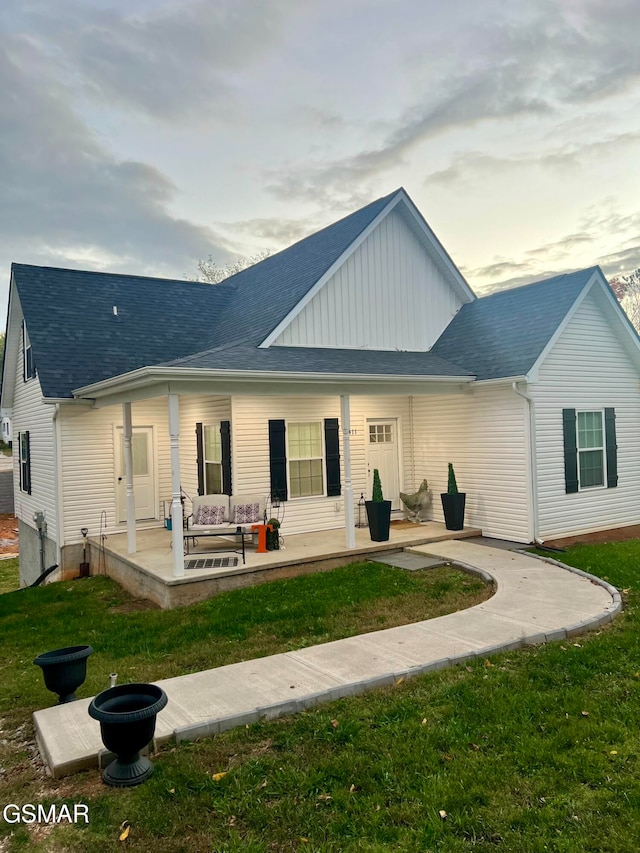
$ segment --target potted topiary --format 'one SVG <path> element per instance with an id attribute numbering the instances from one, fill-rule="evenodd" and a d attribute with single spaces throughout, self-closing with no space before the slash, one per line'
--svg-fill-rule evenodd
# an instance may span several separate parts
<path id="1" fill-rule="evenodd" d="M 267 521 L 266 540 L 266 546 L 268 551 L 279 550 L 279 534 L 280 522 L 277 518 L 272 518 Z M 267 529 L 271 525 L 272 530 Z"/>
<path id="2" fill-rule="evenodd" d="M 465 509 L 466 493 L 460 493 L 458 489 L 455 474 L 452 463 L 448 463 L 448 487 L 446 493 L 441 493 L 441 498 L 445 520 L 446 528 L 450 530 L 461 530 L 464 526 L 464 513 Z"/>
<path id="3" fill-rule="evenodd" d="M 389 541 L 391 506 L 391 501 L 384 500 L 380 478 L 378 469 L 374 469 L 373 477 L 372 500 L 365 502 L 371 541 Z"/>

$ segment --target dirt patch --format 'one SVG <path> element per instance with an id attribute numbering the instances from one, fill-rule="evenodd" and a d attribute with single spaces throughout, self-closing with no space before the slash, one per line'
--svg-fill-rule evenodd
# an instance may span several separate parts
<path id="1" fill-rule="evenodd" d="M 19 553 L 18 530 L 18 522 L 16 518 L 13 514 L 0 514 L 0 557 L 16 557 Z"/>
<path id="2" fill-rule="evenodd" d="M 555 548 L 565 548 L 579 544 L 600 544 L 620 542 L 636 539 L 640 539 L 640 525 L 635 525 L 619 528 L 615 528 L 591 533 L 551 540 L 545 540 L 543 545 Z"/>
<path id="3" fill-rule="evenodd" d="M 406 520 L 394 520 L 389 524 L 395 529 L 416 528 L 419 526 L 417 523 Z"/>

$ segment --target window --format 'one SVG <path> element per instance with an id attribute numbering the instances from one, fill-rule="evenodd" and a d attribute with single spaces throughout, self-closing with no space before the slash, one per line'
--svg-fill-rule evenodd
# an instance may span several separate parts
<path id="1" fill-rule="evenodd" d="M 205 494 L 221 494 L 223 490 L 222 463 L 222 450 L 220 424 L 212 426 L 204 426 L 203 434 L 204 458 Z"/>
<path id="2" fill-rule="evenodd" d="M 27 331 L 26 326 L 23 320 L 23 368 L 24 382 L 31 378 L 35 377 L 36 373 L 32 350 Z"/>
<path id="3" fill-rule="evenodd" d="M 603 411 L 577 411 L 578 480 L 580 489 L 604 486 L 606 482 L 605 461 L 605 445 L 603 415 Z"/>
<path id="4" fill-rule="evenodd" d="M 392 427 L 391 424 L 369 424 L 369 439 L 370 443 L 393 443 Z"/>
<path id="5" fill-rule="evenodd" d="M 30 456 L 30 439 L 29 432 L 21 432 L 18 437 L 19 445 L 19 466 L 20 490 L 31 495 L 31 479 Z"/>
<path id="6" fill-rule="evenodd" d="M 293 498 L 320 495 L 324 495 L 324 479 L 323 475 L 324 465 L 323 442 L 323 427 L 321 422 L 298 422 L 287 424 L 287 450 L 289 482 L 289 496 Z"/>

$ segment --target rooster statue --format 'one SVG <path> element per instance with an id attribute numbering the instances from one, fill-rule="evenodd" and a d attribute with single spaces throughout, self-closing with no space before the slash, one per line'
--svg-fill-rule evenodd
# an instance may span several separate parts
<path id="1" fill-rule="evenodd" d="M 430 502 L 430 494 L 427 480 L 425 478 L 422 482 L 418 490 L 415 494 L 407 494 L 400 491 L 400 497 L 407 511 L 410 520 L 416 523 L 420 523 L 423 519 L 420 515 L 426 511 Z"/>

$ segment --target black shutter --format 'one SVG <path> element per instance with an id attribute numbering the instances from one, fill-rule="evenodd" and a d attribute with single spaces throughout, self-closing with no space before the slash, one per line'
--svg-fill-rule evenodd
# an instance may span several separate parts
<path id="1" fill-rule="evenodd" d="M 230 421 L 222 421 L 220 424 L 221 446 L 222 478 L 222 493 L 228 495 L 232 495 L 231 466 L 231 448 L 230 425 Z"/>
<path id="2" fill-rule="evenodd" d="M 341 496 L 340 466 L 339 435 L 338 418 L 329 418 L 324 420 L 325 451 L 327 496 Z"/>
<path id="3" fill-rule="evenodd" d="M 22 434 L 18 431 L 17 438 L 17 442 L 19 465 L 18 464 L 19 473 L 19 487 L 22 492 L 23 488 L 22 467 Z"/>
<path id="4" fill-rule="evenodd" d="M 269 420 L 269 445 L 271 497 L 283 500 L 288 500 L 286 468 L 286 453 L 285 420 Z"/>
<path id="5" fill-rule="evenodd" d="M 615 410 L 612 408 L 605 408 L 605 431 L 606 449 L 607 471 L 607 488 L 617 487 L 618 482 L 617 467 L 617 449 L 615 425 Z"/>
<path id="6" fill-rule="evenodd" d="M 564 466 L 565 478 L 565 489 L 566 493 L 574 493 L 578 491 L 578 468 L 576 434 L 576 409 L 563 409 Z"/>
<path id="7" fill-rule="evenodd" d="M 197 464 L 198 495 L 205 495 L 204 460 L 203 423 L 196 423 Z"/>
<path id="8" fill-rule="evenodd" d="M 30 434 L 28 430 L 25 434 L 26 440 L 26 472 L 25 470 L 26 477 L 25 477 L 27 485 L 26 490 L 28 494 L 32 494 L 31 479 L 30 449 Z"/>

